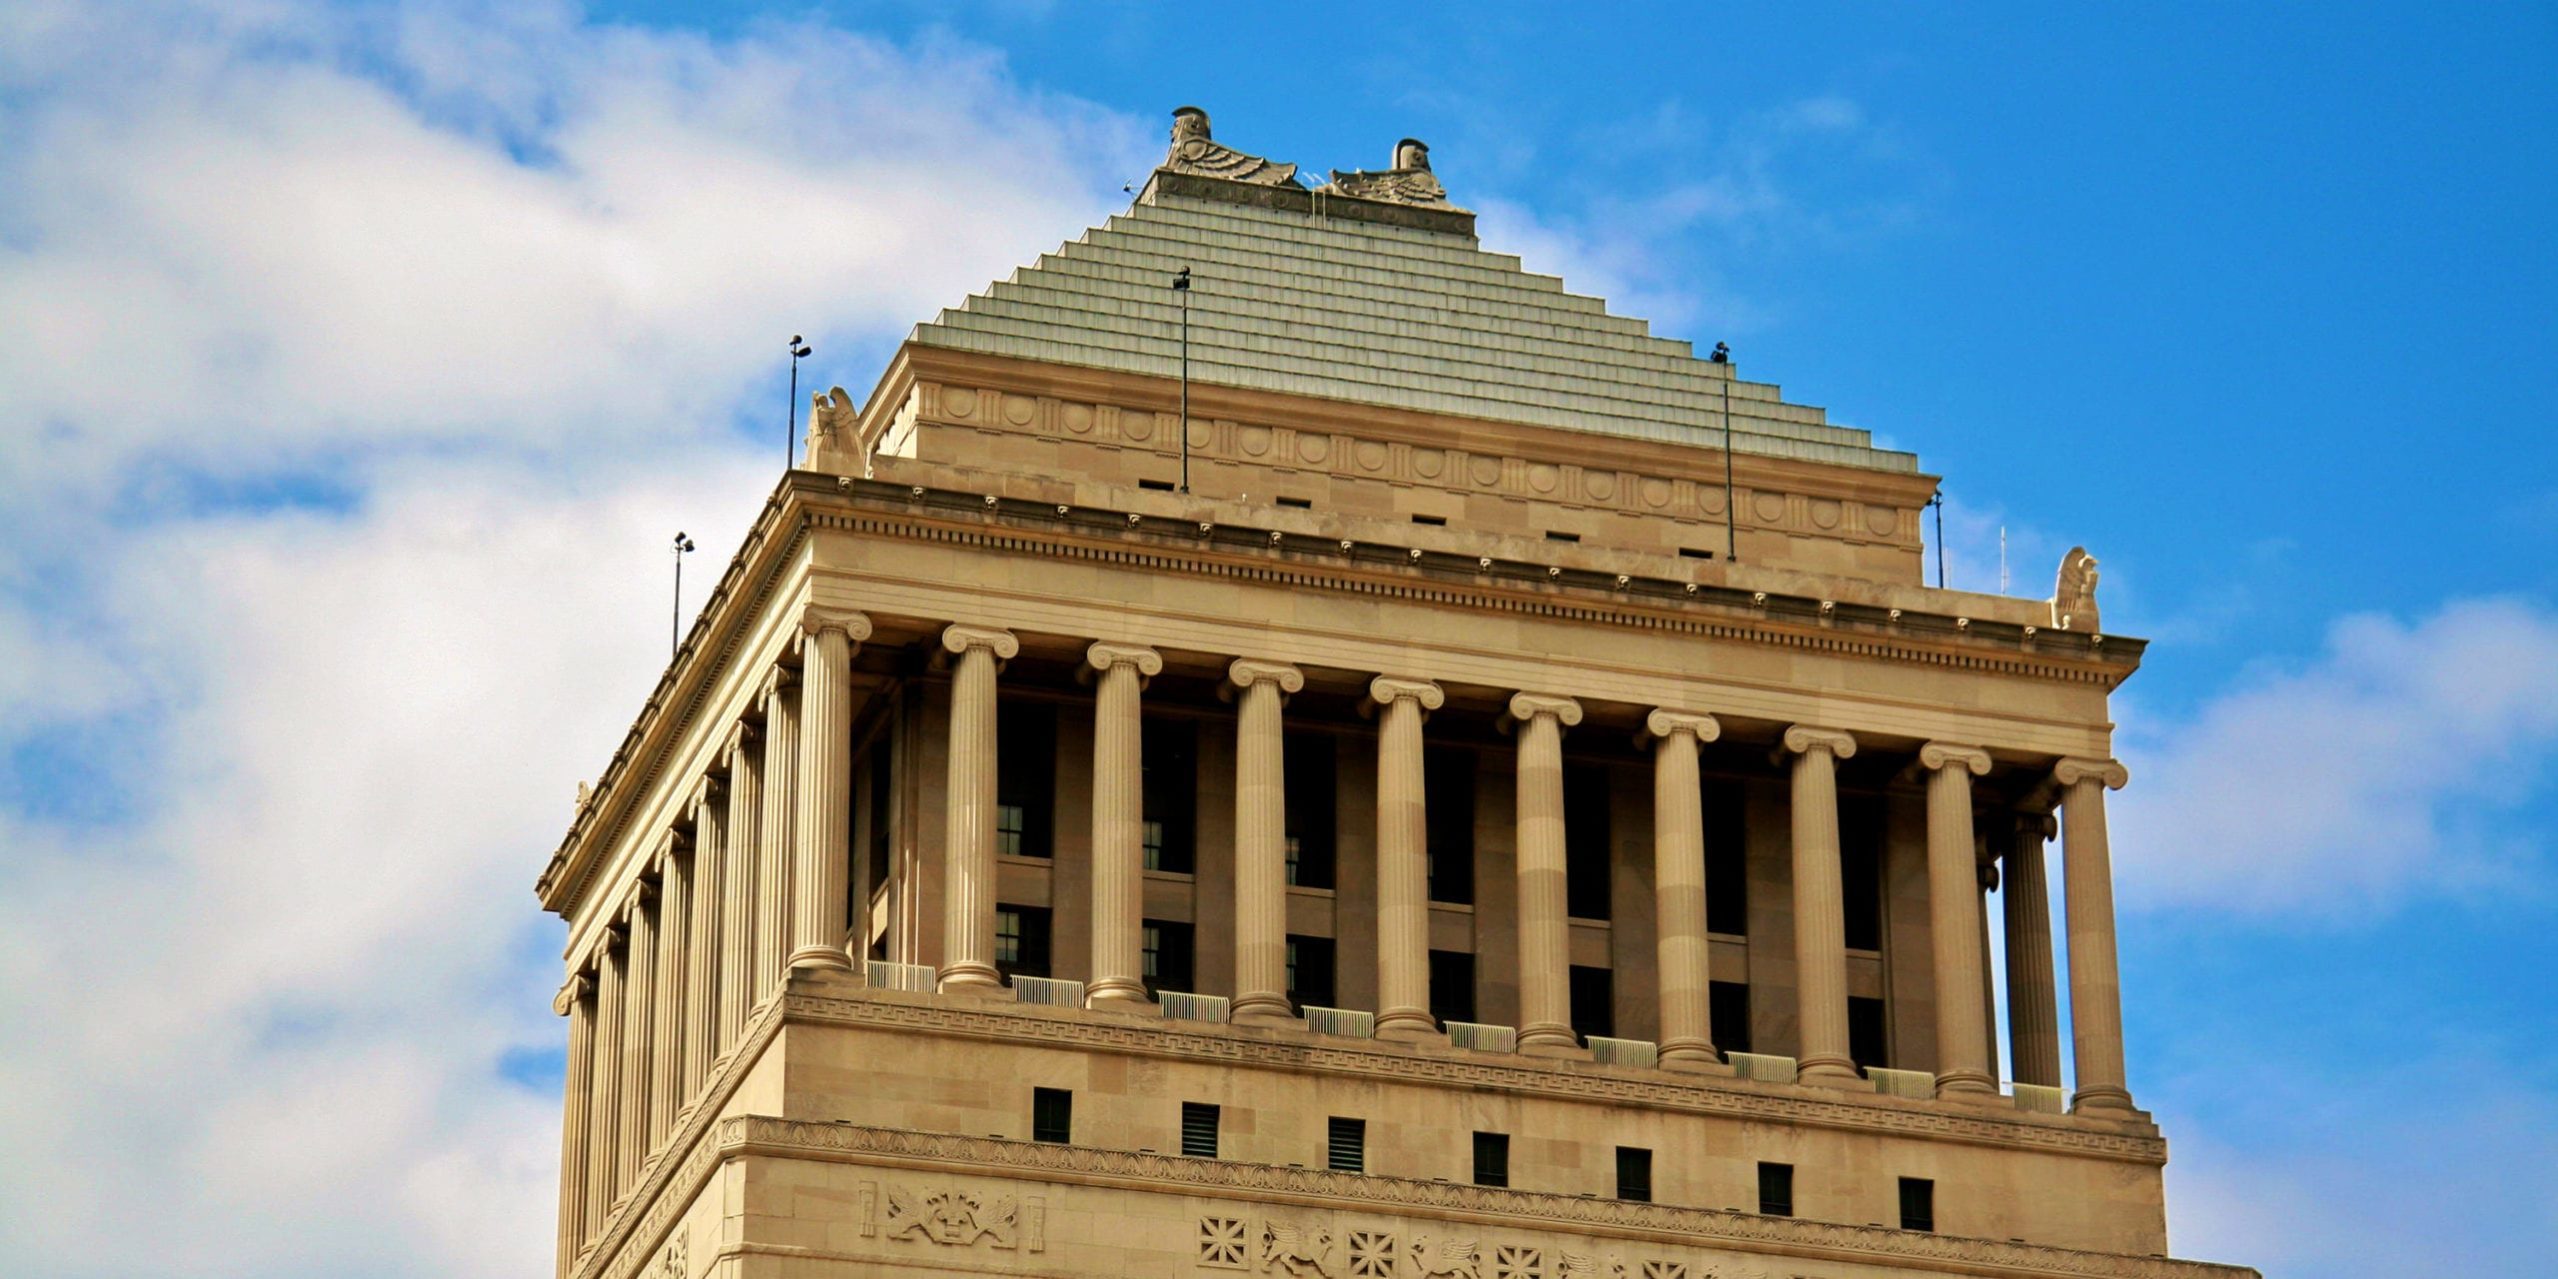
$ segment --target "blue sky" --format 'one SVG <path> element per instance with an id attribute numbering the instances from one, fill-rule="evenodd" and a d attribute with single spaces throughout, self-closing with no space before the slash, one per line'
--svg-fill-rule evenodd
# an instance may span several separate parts
<path id="1" fill-rule="evenodd" d="M 1953 585 L 1994 589 L 2004 528 L 2017 594 L 2044 595 L 2060 551 L 2082 542 L 2104 559 L 2107 628 L 2156 641 L 2116 708 L 2135 781 L 2115 802 L 2132 1086 L 2168 1130 L 2175 1251 L 2305 1276 L 2532 1271 L 2558 1246 L 2558 1023 L 2548 985 L 2558 929 L 2558 373 L 2558 16 L 2549 7 L 1631 6 L 1598 17 L 1523 6 L 1297 6 L 1265 23 L 1193 6 L 72 4 L 27 0 L 0 11 L 0 488 L 16 545 L 0 571 L 0 1143 L 0 1250 L 58 1274 L 514 1274 L 547 1263 L 557 931 L 533 910 L 529 882 L 661 663 L 666 535 L 687 528 L 707 581 L 772 482 L 782 336 L 813 336 L 812 377 L 865 391 L 906 326 L 1104 215 L 1159 154 L 1169 108 L 1196 102 L 1231 144 L 1317 169 L 1375 166 L 1412 134 L 1496 247 L 1736 360 L 1945 474 Z M 173 1264 L 152 1251 L 176 1231 L 206 1246 Z M 163 1206 L 165 1231 L 132 1231 L 133 1201 Z"/>

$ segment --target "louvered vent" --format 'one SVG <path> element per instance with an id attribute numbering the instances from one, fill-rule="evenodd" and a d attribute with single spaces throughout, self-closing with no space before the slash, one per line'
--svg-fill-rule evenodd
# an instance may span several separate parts
<path id="1" fill-rule="evenodd" d="M 1739 1052 L 1727 1053 L 1727 1061 L 1739 1077 L 1761 1082 L 1792 1083 L 1796 1081 L 1796 1060 L 1791 1057 Z"/>
<path id="2" fill-rule="evenodd" d="M 913 993 L 933 993 L 937 986 L 935 970 L 929 966 L 873 960 L 867 962 L 865 971 L 868 983 L 873 989 L 892 990 Z"/>
<path id="3" fill-rule="evenodd" d="M 1222 1023 L 1227 1020 L 1229 999 L 1219 996 L 1167 990 L 1157 993 L 1163 1016 L 1169 1019 Z"/>

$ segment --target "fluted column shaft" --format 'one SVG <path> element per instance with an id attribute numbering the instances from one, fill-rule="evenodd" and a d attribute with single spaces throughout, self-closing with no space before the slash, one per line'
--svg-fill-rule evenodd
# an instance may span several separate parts
<path id="1" fill-rule="evenodd" d="M 993 962 L 997 777 L 997 663 L 1018 654 L 1018 641 L 1006 631 L 955 625 L 944 630 L 943 645 L 956 659 L 951 698 L 946 796 L 944 958 L 938 985 L 944 993 L 1000 989 L 1003 980 Z"/>
<path id="2" fill-rule="evenodd" d="M 802 618 L 801 729 L 794 837 L 796 852 L 789 904 L 792 926 L 787 964 L 794 969 L 849 969 L 853 964 L 845 947 L 852 808 L 851 730 L 852 720 L 851 659 L 855 646 L 871 632 L 866 616 L 811 610 Z"/>
<path id="3" fill-rule="evenodd" d="M 1142 974 L 1143 842 L 1142 688 L 1146 679 L 1162 670 L 1161 657 L 1149 648 L 1099 642 L 1087 649 L 1087 662 L 1097 673 L 1092 799 L 1091 981 L 1087 989 L 1088 1004 L 1095 1007 L 1143 1005 L 1147 1000 Z"/>
<path id="4" fill-rule="evenodd" d="M 2054 1087 L 2061 1085 L 2054 956 L 2050 922 L 2044 842 L 2051 832 L 2051 819 L 2037 814 L 2018 818 L 2014 840 L 2006 856 L 2002 893 L 2011 1053 L 2018 1082 Z"/>
<path id="5" fill-rule="evenodd" d="M 1931 934 L 1934 967 L 1938 1068 L 1936 1078 L 1938 1096 L 1995 1095 L 1997 1085 L 1984 1056 L 1990 1042 L 1982 991 L 1987 971 L 1980 940 L 1985 925 L 1980 904 L 1980 882 L 1973 835 L 1971 778 L 1988 772 L 1989 756 L 1977 748 L 1930 743 L 1922 747 L 1919 760 L 1928 773 L 1926 814 Z"/>
<path id="6" fill-rule="evenodd" d="M 603 1224 L 618 1196 L 621 1181 L 620 1162 L 622 1113 L 621 1082 L 628 1053 L 624 1033 L 628 942 L 617 925 L 598 944 L 599 958 L 594 1039 L 592 1094 L 589 1103 L 589 1135 L 585 1174 L 585 1224 L 588 1237 Z"/>
<path id="7" fill-rule="evenodd" d="M 733 727 L 724 752 L 727 780 L 726 835 L 721 896 L 719 1051 L 725 1053 L 738 1041 L 754 1005 L 755 905 L 760 887 L 763 799 L 763 756 L 755 729 L 743 723 Z"/>
<path id="8" fill-rule="evenodd" d="M 654 965 L 650 1070 L 649 1147 L 653 1152 L 672 1130 L 674 1115 L 684 1098 L 679 1093 L 682 1075 L 683 1029 L 689 1012 L 684 985 L 686 932 L 690 911 L 691 862 L 685 838 L 671 831 L 660 857 L 661 888 L 657 912 L 657 955 Z"/>
<path id="9" fill-rule="evenodd" d="M 2064 789 L 2063 812 L 2065 898 L 2076 1088 L 2073 1109 L 2128 1110 L 2134 1108 L 2126 1082 L 2111 877 L 2104 793 L 2127 783 L 2127 771 L 2114 761 L 2063 759 L 2054 772 Z"/>
<path id="10" fill-rule="evenodd" d="M 1795 754 L 1791 778 L 1791 827 L 1799 1029 L 1798 1076 L 1807 1083 L 1840 1082 L 1859 1078 L 1849 1048 L 1846 1003 L 1844 924 L 1835 763 L 1854 754 L 1855 739 L 1843 732 L 1798 726 L 1786 730 L 1784 747 Z"/>
<path id="11" fill-rule="evenodd" d="M 1434 1034 L 1437 1026 L 1431 1014 L 1428 963 L 1428 902 L 1426 784 L 1423 725 L 1427 712 L 1444 704 L 1444 694 L 1433 682 L 1383 677 L 1373 680 L 1369 695 L 1382 706 L 1378 752 L 1377 869 L 1378 1004 L 1374 1032 L 1381 1039 L 1407 1039 Z"/>
<path id="12" fill-rule="evenodd" d="M 569 1024 L 564 1076 L 565 1095 L 560 1176 L 560 1197 L 556 1252 L 558 1273 L 564 1276 L 571 1269 L 585 1237 L 588 1188 L 587 1154 L 591 1141 L 591 1101 L 594 1069 L 595 995 L 591 981 L 582 973 L 573 976 L 555 1000 L 555 1009 L 566 1014 Z"/>
<path id="13" fill-rule="evenodd" d="M 1654 833 L 1660 1064 L 1670 1068 L 1689 1068 L 1718 1060 L 1710 1025 L 1710 941 L 1707 930 L 1703 809 L 1698 757 L 1700 744 L 1719 737 L 1719 723 L 1710 716 L 1655 709 L 1646 719 L 1647 732 L 1653 737 L 1655 796 Z"/>
<path id="14" fill-rule="evenodd" d="M 800 692 L 797 672 L 777 667 L 769 673 L 764 687 L 763 778 L 763 809 L 754 900 L 753 1003 L 758 1006 L 780 988 L 787 965 L 790 887 L 796 852 L 800 774 Z"/>
<path id="15" fill-rule="evenodd" d="M 650 1150 L 647 1118 L 653 1069 L 655 970 L 657 945 L 654 894 L 644 886 L 630 908 L 628 956 L 624 984 L 622 1090 L 617 1148 L 616 1195 L 632 1187 Z"/>
<path id="16" fill-rule="evenodd" d="M 707 777 L 697 784 L 689 808 L 693 829 L 690 883 L 690 912 L 684 956 L 686 1003 L 683 1022 L 679 1095 L 688 1100 L 698 1097 L 718 1050 L 723 994 L 720 984 L 720 959 L 723 948 L 721 909 L 726 886 L 725 807 L 717 786 Z"/>
<path id="17" fill-rule="evenodd" d="M 1236 978 L 1230 1018 L 1237 1021 L 1284 1020 L 1294 1016 L 1287 995 L 1286 944 L 1286 813 L 1282 708 L 1284 696 L 1303 688 L 1303 675 L 1293 666 L 1245 659 L 1231 664 L 1228 677 L 1239 691 L 1235 808 Z"/>
<path id="18" fill-rule="evenodd" d="M 1516 848 L 1521 1023 L 1516 1041 L 1521 1052 L 1569 1051 L 1580 1045 L 1571 1020 L 1569 980 L 1568 888 L 1561 747 L 1562 729 L 1580 721 L 1581 707 L 1570 699 L 1521 693 L 1512 697 L 1508 711 L 1516 723 Z"/>

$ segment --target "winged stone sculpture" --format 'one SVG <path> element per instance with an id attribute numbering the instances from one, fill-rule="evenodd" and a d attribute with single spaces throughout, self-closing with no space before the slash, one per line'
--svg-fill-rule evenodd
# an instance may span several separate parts
<path id="1" fill-rule="evenodd" d="M 1213 140 L 1208 114 L 1195 106 L 1183 106 L 1174 111 L 1170 150 L 1161 168 L 1171 171 L 1268 186 L 1298 186 L 1295 164 L 1280 164 L 1230 148 Z"/>
<path id="2" fill-rule="evenodd" d="M 1444 187 L 1431 171 L 1427 144 L 1408 137 L 1396 145 L 1392 168 L 1380 171 L 1332 171 L 1332 181 L 1321 190 L 1363 199 L 1437 209 L 1453 209 Z"/>
<path id="3" fill-rule="evenodd" d="M 2099 562 L 2082 547 L 2072 547 L 2063 559 L 2058 572 L 2055 593 L 2050 602 L 2051 625 L 2058 630 L 2092 632 L 2100 630 L 2096 592 Z"/>

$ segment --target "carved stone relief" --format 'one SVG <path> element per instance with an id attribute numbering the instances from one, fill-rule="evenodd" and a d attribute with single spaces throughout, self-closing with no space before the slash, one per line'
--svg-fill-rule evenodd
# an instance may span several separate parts
<path id="1" fill-rule="evenodd" d="M 1264 1271 L 1293 1275 L 1332 1275 L 1337 1251 L 1337 1241 L 1328 1225 L 1275 1219 L 1265 1219 L 1261 1235 L 1260 1265 Z"/>
<path id="2" fill-rule="evenodd" d="M 984 1242 L 997 1249 L 1036 1252 L 1044 1250 L 1044 1200 L 1038 1197 L 1018 1199 L 1011 1195 L 985 1194 L 950 1185 L 930 1183 L 904 1185 L 863 1182 L 858 1191 L 861 1236 L 880 1236 L 892 1241 L 921 1241 L 943 1246 L 968 1247 Z"/>
<path id="3" fill-rule="evenodd" d="M 1197 1268 L 1331 1279 L 1743 1279 L 1769 1279 L 1768 1271 L 1735 1263 L 1668 1257 L 1552 1250 L 1534 1243 L 1484 1243 L 1477 1237 L 1415 1232 L 1405 1243 L 1390 1229 L 1334 1228 L 1326 1219 L 1304 1215 L 1272 1216 L 1255 1220 L 1251 1217 L 1210 1215 L 1198 1219 Z"/>

